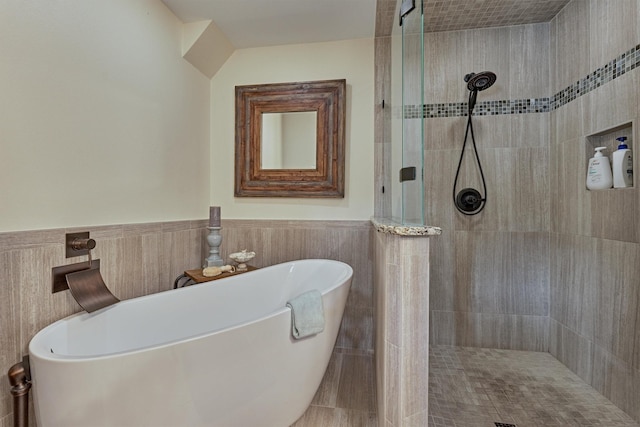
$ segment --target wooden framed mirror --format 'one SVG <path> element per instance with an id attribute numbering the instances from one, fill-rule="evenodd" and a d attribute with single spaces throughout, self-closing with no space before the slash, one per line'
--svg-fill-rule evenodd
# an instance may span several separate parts
<path id="1" fill-rule="evenodd" d="M 235 90 L 236 100 L 235 197 L 315 197 L 338 198 L 344 197 L 345 153 L 345 113 L 346 79 L 303 82 L 236 86 Z"/>

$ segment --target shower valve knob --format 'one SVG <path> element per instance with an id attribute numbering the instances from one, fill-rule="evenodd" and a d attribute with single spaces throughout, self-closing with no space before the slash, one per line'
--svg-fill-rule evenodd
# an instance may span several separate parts
<path id="1" fill-rule="evenodd" d="M 473 212 L 477 210 L 481 207 L 483 200 L 482 196 L 476 189 L 470 188 L 465 188 L 457 194 L 455 202 L 458 209 L 464 212 Z"/>

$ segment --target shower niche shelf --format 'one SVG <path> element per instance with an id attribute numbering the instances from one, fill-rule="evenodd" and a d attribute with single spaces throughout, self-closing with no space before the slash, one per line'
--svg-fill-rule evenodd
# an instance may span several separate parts
<path id="1" fill-rule="evenodd" d="M 634 129 L 633 122 L 627 122 L 611 128 L 597 132 L 586 137 L 585 156 L 584 164 L 585 166 L 584 172 L 586 177 L 586 168 L 590 160 L 594 155 L 596 147 L 606 147 L 604 153 L 611 161 L 613 157 L 613 152 L 616 151 L 619 143 L 616 139 L 623 136 L 627 137 L 626 143 L 632 151 L 633 155 L 634 172 L 638 170 L 636 166 L 636 156 L 639 154 L 634 151 Z M 595 190 L 600 191 L 616 190 L 617 191 L 630 189 L 635 187 L 637 178 L 635 175 L 632 186 L 624 188 L 612 188 L 605 190 Z"/>

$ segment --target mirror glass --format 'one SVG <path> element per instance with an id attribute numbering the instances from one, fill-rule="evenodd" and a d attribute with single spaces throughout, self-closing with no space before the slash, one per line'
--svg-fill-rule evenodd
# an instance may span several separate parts
<path id="1" fill-rule="evenodd" d="M 262 113 L 261 150 L 261 169 L 316 169 L 316 143 L 317 111 L 307 111 L 305 112 Z"/>

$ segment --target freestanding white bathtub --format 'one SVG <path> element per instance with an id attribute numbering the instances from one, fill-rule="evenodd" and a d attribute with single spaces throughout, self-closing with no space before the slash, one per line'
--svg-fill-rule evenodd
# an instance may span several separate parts
<path id="1" fill-rule="evenodd" d="M 287 427 L 302 415 L 310 403 L 322 379 L 335 344 L 353 273 L 352 267 L 338 261 L 322 260 L 302 260 L 277 265 L 219 280 L 124 301 L 90 314 L 80 313 L 54 323 L 40 331 L 31 341 L 29 347 L 36 419 L 39 427 L 122 427 L 126 426 L 209 427 Z M 323 295 L 325 330 L 319 334 L 300 340 L 293 339 L 291 333 L 291 313 L 286 301 L 310 289 L 319 289 Z"/>

